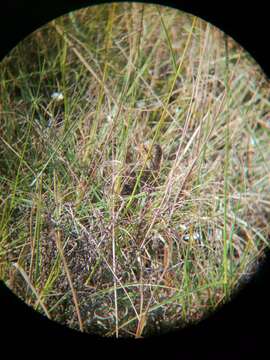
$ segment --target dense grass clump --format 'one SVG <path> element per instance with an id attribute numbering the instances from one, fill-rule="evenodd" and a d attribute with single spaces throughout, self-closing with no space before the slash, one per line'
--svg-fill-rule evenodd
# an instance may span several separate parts
<path id="1" fill-rule="evenodd" d="M 200 319 L 230 298 L 235 290 L 249 279 L 269 245 L 270 181 L 270 141 L 269 83 L 257 65 L 241 47 L 214 27 L 195 17 L 170 8 L 132 3 L 119 3 L 82 9 L 53 21 L 24 40 L 5 58 L 0 67 L 0 276 L 15 293 L 27 303 L 50 318 L 74 328 L 107 336 L 139 337 L 183 326 Z"/>

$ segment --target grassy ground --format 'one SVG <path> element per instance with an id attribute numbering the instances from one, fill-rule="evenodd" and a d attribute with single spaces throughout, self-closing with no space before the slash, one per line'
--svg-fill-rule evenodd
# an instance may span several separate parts
<path id="1" fill-rule="evenodd" d="M 0 72 L 0 202 L 0 276 L 13 291 L 27 303 L 49 317 L 76 329 L 108 336 L 140 337 L 196 322 L 229 299 L 235 289 L 247 280 L 269 244 L 270 177 L 270 158 L 269 83 L 247 52 L 215 28 L 199 19 L 172 9 L 148 5 L 123 3 L 89 8 L 63 17 L 36 32 L 16 47 L 2 62 Z M 163 156 L 157 166 L 152 165 L 157 147 Z"/>

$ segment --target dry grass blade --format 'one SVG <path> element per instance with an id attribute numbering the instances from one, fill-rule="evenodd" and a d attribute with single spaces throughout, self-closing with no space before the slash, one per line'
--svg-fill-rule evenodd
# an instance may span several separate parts
<path id="1" fill-rule="evenodd" d="M 72 293 L 74 304 L 75 306 L 78 319 L 80 330 L 83 331 L 84 329 L 79 306 L 77 294 L 75 289 L 73 285 L 73 283 L 69 269 L 64 255 L 62 246 L 61 241 L 61 235 L 60 231 L 56 231 L 55 234 L 55 239 L 57 246 L 65 271 L 69 284 Z"/>
<path id="2" fill-rule="evenodd" d="M 59 26 L 55 24 L 55 26 L 54 24 L 56 30 L 64 39 L 67 42 L 71 49 L 76 55 L 84 66 L 96 80 L 103 88 L 105 92 L 108 96 L 113 102 L 116 107 L 118 107 L 118 103 L 116 99 L 114 97 L 111 92 L 104 83 L 98 76 L 94 70 L 93 70 L 89 64 L 85 59 L 81 53 L 75 46 L 68 38 L 66 34 L 64 34 L 64 33 Z"/>
<path id="3" fill-rule="evenodd" d="M 35 288 L 31 282 L 28 276 L 24 270 L 19 264 L 15 263 L 13 263 L 13 265 L 20 273 L 35 296 L 36 296 L 37 300 L 36 306 L 40 305 L 42 308 L 44 312 L 49 319 L 51 318 L 49 313 L 40 296 Z"/>

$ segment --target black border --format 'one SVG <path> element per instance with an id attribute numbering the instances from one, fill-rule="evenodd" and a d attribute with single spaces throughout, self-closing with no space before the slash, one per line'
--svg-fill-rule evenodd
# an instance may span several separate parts
<path id="1" fill-rule="evenodd" d="M 268 332 L 267 327 L 270 319 L 269 302 L 270 298 L 267 291 L 267 281 L 270 277 L 269 257 L 268 253 L 268 260 L 254 278 L 251 284 L 238 294 L 233 301 L 223 307 L 212 316 L 202 322 L 197 326 L 166 336 L 141 340 L 116 340 L 99 338 L 67 329 L 42 317 L 15 297 L 2 281 L 0 284 L 0 339 L 2 346 L 2 353 L 6 348 L 12 354 L 18 353 L 22 355 L 32 356 L 39 356 L 47 353 L 54 356 L 58 354 L 64 356 L 68 353 L 74 352 L 78 357 L 82 350 L 90 357 L 102 357 L 108 354 L 112 357 L 149 356 L 157 358 L 179 358 L 184 355 L 187 360 L 196 354 L 202 358 L 213 359 L 218 357 L 244 359 L 249 355 L 256 356 L 262 351 L 267 351 Z M 268 14 L 266 2 L 260 1 L 250 4 L 243 1 L 201 1 L 183 0 L 178 2 L 170 1 L 162 1 L 162 5 L 177 6 L 183 10 L 199 16 L 222 29 L 248 50 L 269 77 L 270 71 L 270 58 L 268 47 L 269 28 Z M 52 19 L 77 8 L 94 4 L 94 1 L 68 0 L 43 1 L 39 0 L 16 0 L 2 3 L 0 10 L 0 60 L 23 38 L 34 30 Z"/>

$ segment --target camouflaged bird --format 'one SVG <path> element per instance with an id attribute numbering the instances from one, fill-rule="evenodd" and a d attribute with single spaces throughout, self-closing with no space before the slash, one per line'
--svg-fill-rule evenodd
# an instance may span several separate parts
<path id="1" fill-rule="evenodd" d="M 157 178 L 159 173 L 161 163 L 163 155 L 162 147 L 158 144 L 154 144 L 150 153 L 150 160 L 143 169 L 139 169 L 136 171 L 132 171 L 125 177 L 125 181 L 122 187 L 121 195 L 131 195 L 133 191 L 137 181 L 138 177 L 140 176 L 139 181 L 140 185 L 149 185 L 153 187 L 157 186 L 158 184 Z M 148 154 L 149 149 L 143 146 L 144 151 Z"/>

